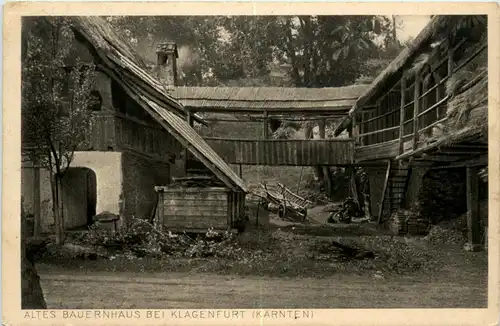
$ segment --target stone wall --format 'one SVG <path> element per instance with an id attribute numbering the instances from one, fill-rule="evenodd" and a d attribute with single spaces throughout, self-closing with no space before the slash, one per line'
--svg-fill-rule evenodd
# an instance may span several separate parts
<path id="1" fill-rule="evenodd" d="M 155 160 L 143 155 L 131 152 L 123 152 L 122 154 L 123 192 L 123 207 L 122 214 L 127 222 L 134 216 L 143 218 L 150 217 L 157 202 L 157 194 L 154 189 L 155 186 L 164 186 L 170 184 L 171 180 L 170 175 L 170 167 L 168 163 Z"/>
<path id="2" fill-rule="evenodd" d="M 422 211 L 422 215 L 430 218 L 432 223 L 438 223 L 443 220 L 447 220 L 455 218 L 461 215 L 467 211 L 466 200 L 465 168 L 456 168 L 454 169 L 449 169 L 431 170 L 426 173 L 422 181 L 422 188 L 418 197 L 419 203 Z"/>

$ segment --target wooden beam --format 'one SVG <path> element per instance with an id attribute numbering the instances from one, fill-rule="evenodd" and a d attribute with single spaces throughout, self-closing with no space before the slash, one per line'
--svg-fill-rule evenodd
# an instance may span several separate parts
<path id="1" fill-rule="evenodd" d="M 379 207 L 378 221 L 379 225 L 382 221 L 381 218 L 382 218 L 383 210 L 383 206 L 385 198 L 385 195 L 387 191 L 388 182 L 390 177 L 391 166 L 391 162 L 389 159 L 387 162 L 387 168 L 385 177 L 384 182 L 381 199 Z"/>
<path id="2" fill-rule="evenodd" d="M 189 151 L 187 147 L 185 147 L 184 150 L 184 173 L 187 177 L 188 171 L 188 161 Z M 187 111 L 186 116 L 186 120 L 190 126 L 193 126 L 192 115 L 190 111 Z"/>
<path id="3" fill-rule="evenodd" d="M 466 179 L 467 212 L 468 242 L 470 246 L 479 245 L 481 241 L 480 227 L 479 204 L 479 184 L 478 167 L 466 167 Z"/>
<path id="4" fill-rule="evenodd" d="M 446 148 L 448 149 L 440 149 L 439 152 L 440 154 L 447 155 L 456 155 L 471 156 L 485 154 L 485 151 L 487 154 L 487 151 L 475 150 L 477 151 L 466 150 L 456 149 L 450 148 Z"/>
<path id="5" fill-rule="evenodd" d="M 479 156 L 473 159 L 466 160 L 458 162 L 454 162 L 450 163 L 450 164 L 437 166 L 432 168 L 433 169 L 446 169 L 455 168 L 472 167 L 476 167 L 474 166 L 481 167 L 488 166 L 488 156 L 487 154 L 485 155 Z"/>
<path id="6" fill-rule="evenodd" d="M 193 115 L 189 110 L 186 115 L 186 120 L 191 127 L 192 127 L 194 122 L 193 121 Z"/>
<path id="7" fill-rule="evenodd" d="M 331 198 L 333 190 L 333 186 L 330 174 L 330 170 L 328 167 L 324 166 L 323 167 L 319 167 L 322 169 L 323 173 L 323 177 L 326 184 L 328 198 Z M 326 137 L 326 122 L 323 118 L 323 120 L 320 120 L 318 125 L 319 129 L 319 135 L 320 139 L 325 139 Z"/>
<path id="8" fill-rule="evenodd" d="M 457 144 L 458 145 L 454 145 L 443 147 L 440 148 L 444 148 L 460 149 L 467 150 L 475 150 L 482 149 L 487 151 L 488 149 L 488 145 L 483 145 L 479 144 L 475 145 L 471 145 Z"/>
<path id="9" fill-rule="evenodd" d="M 269 128 L 268 117 L 268 113 L 269 112 L 265 111 L 263 113 L 263 139 L 267 139 L 269 138 L 268 134 Z"/>
<path id="10" fill-rule="evenodd" d="M 415 83 L 414 98 L 414 104 L 413 131 L 413 150 L 417 149 L 417 144 L 419 136 L 418 132 L 419 128 L 418 120 L 418 116 L 420 108 L 420 100 L 418 100 L 418 98 L 420 94 L 421 83 L 420 82 L 420 76 L 417 76 L 416 79 Z"/>
<path id="11" fill-rule="evenodd" d="M 352 122 L 351 127 L 352 125 L 352 136 L 354 139 L 356 144 L 358 144 L 362 145 L 362 140 L 360 139 L 358 139 L 359 131 L 359 126 L 357 122 L 357 113 L 354 113 L 352 117 Z"/>
<path id="12" fill-rule="evenodd" d="M 404 151 L 404 131 L 405 111 L 405 104 L 406 98 L 405 100 L 406 93 L 405 88 L 406 90 L 406 77 L 404 76 L 402 77 L 401 86 L 401 96 L 400 115 L 399 136 L 399 154 L 402 154 Z"/>
<path id="13" fill-rule="evenodd" d="M 442 156 L 430 154 L 425 154 L 419 157 L 415 157 L 414 159 L 418 161 L 441 162 L 454 162 L 463 159 L 463 157 L 457 156 Z"/>

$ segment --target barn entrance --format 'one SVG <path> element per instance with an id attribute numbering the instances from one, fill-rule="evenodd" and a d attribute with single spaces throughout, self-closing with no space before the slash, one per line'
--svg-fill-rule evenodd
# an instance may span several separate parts
<path id="1" fill-rule="evenodd" d="M 97 184 L 96 175 L 94 171 L 88 168 L 82 168 L 69 168 L 66 173 L 62 181 L 62 186 L 63 204 L 65 227 L 67 229 L 76 229 L 86 227 L 93 223 L 93 218 L 96 214 Z"/>

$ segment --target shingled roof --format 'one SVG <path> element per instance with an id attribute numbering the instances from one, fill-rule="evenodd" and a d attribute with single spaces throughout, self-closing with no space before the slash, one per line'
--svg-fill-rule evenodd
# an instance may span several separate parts
<path id="1" fill-rule="evenodd" d="M 357 99 L 368 89 L 368 85 L 354 85 L 345 87 L 315 88 L 273 87 L 175 87 L 171 92 L 184 106 L 195 110 L 204 111 L 260 111 L 265 110 L 269 111 L 294 112 L 323 111 L 345 113 L 355 104 Z"/>
<path id="2" fill-rule="evenodd" d="M 218 154 L 212 149 L 182 117 L 186 115 L 186 110 L 174 97 L 167 93 L 160 81 L 149 74 L 142 58 L 122 39 L 117 35 L 107 21 L 100 17 L 79 16 L 71 18 L 73 29 L 77 38 L 88 45 L 95 57 L 99 68 L 122 87 L 124 91 L 182 144 L 198 159 L 202 162 L 233 191 L 247 191 L 244 181 L 238 177 L 228 164 L 222 160 Z"/>

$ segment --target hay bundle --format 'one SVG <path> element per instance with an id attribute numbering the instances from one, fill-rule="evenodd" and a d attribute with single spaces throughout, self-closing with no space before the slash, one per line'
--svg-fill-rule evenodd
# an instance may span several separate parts
<path id="1" fill-rule="evenodd" d="M 451 100 L 448 102 L 447 115 L 449 119 L 448 125 L 455 129 L 463 127 L 467 124 L 469 126 L 480 127 L 487 125 L 487 112 L 488 84 L 487 75 L 483 70 L 479 75 L 465 71 L 465 72 L 453 75 L 447 83 L 447 93 L 452 96 Z M 455 96 L 460 88 L 467 87 L 467 80 L 471 83 L 475 83 L 473 86 Z M 475 80 L 477 76 L 481 77 Z"/>

